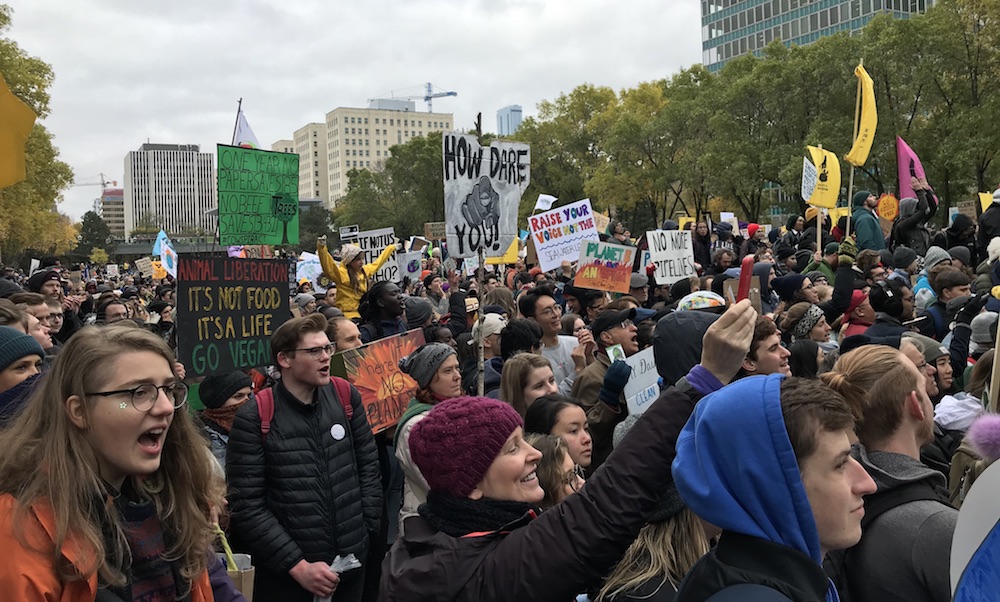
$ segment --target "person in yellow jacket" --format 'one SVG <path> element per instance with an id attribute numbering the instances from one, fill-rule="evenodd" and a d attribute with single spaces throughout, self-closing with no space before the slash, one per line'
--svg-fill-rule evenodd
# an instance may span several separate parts
<path id="1" fill-rule="evenodd" d="M 73 602 L 103 600 L 183 600 L 210 602 L 214 599 L 208 570 L 212 557 L 210 512 L 223 506 L 224 482 L 214 474 L 205 444 L 185 408 L 187 389 L 174 370 L 174 356 L 163 339 L 144 329 L 113 325 L 83 329 L 67 343 L 27 404 L 0 435 L 0 545 L 5 558 L 0 564 L 0 599 L 28 602 Z"/>
<path id="2" fill-rule="evenodd" d="M 317 239 L 317 252 L 324 275 L 338 285 L 334 304 L 350 319 L 361 319 L 358 310 L 361 298 L 369 288 L 370 280 L 385 263 L 396 249 L 396 244 L 387 245 L 375 262 L 364 264 L 363 250 L 355 244 L 344 244 L 341 248 L 341 261 L 339 265 L 327 249 L 326 236 Z"/>

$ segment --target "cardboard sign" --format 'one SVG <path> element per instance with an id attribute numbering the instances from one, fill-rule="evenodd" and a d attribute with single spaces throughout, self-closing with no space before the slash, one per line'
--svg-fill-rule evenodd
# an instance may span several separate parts
<path id="1" fill-rule="evenodd" d="M 691 231 L 672 231 L 654 230 L 647 232 L 647 239 L 651 256 L 651 261 L 655 266 L 655 280 L 658 285 L 670 285 L 680 280 L 697 275 L 693 257 L 692 236 Z"/>
<path id="2" fill-rule="evenodd" d="M 563 260 L 575 261 L 580 257 L 580 249 L 584 241 L 600 241 L 591 205 L 590 199 L 586 199 L 543 213 L 528 217 L 532 240 L 539 260 L 538 265 L 544 272 L 558 268 Z"/>
<path id="3" fill-rule="evenodd" d="M 753 307 L 758 313 L 762 313 L 760 284 L 760 280 L 759 276 L 752 276 L 749 295 L 749 298 Z M 732 278 L 727 280 L 723 283 L 724 297 L 730 305 L 735 304 L 738 292 L 739 278 Z"/>
<path id="4" fill-rule="evenodd" d="M 376 434 L 395 425 L 418 388 L 417 383 L 399 368 L 399 360 L 408 355 L 425 343 L 421 329 L 415 329 L 406 333 L 377 340 L 359 348 L 335 354 L 331 360 L 331 373 L 349 380 L 360 392 L 370 426 Z"/>
<path id="5" fill-rule="evenodd" d="M 581 244 L 577 273 L 574 280 L 575 286 L 585 288 L 624 293 L 628 293 L 630 289 L 630 281 L 636 248 L 597 241 L 585 241 Z"/>
<path id="6" fill-rule="evenodd" d="M 275 260 L 260 260 L 187 255 L 179 257 L 178 286 L 176 296 L 178 359 L 186 366 L 189 378 L 265 366 L 271 363 L 270 338 L 276 328 L 290 317 L 288 289 L 290 278 L 294 280 L 294 263 Z"/>
<path id="7" fill-rule="evenodd" d="M 632 356 L 625 359 L 626 363 L 632 367 L 632 372 L 626 384 L 624 391 L 628 410 L 630 414 L 640 415 L 646 411 L 651 403 L 656 400 L 659 395 L 659 375 L 655 364 L 653 347 L 649 347 Z"/>
<path id="8" fill-rule="evenodd" d="M 116 278 L 120 276 L 119 267 L 117 264 L 107 264 L 105 270 L 106 275 L 110 278 Z"/>
<path id="9" fill-rule="evenodd" d="M 446 131 L 443 135 L 443 159 L 445 206 L 448 251 L 451 255 L 460 258 L 477 256 L 481 247 L 487 257 L 503 255 L 518 232 L 517 217 L 520 200 L 530 181 L 530 152 L 527 144 L 495 141 L 487 148 L 481 147 L 475 137 Z"/>
<path id="10" fill-rule="evenodd" d="M 153 269 L 152 262 L 151 258 L 147 257 L 141 257 L 135 261 L 136 266 L 140 272 L 144 276 L 153 276 Z"/>
<path id="11" fill-rule="evenodd" d="M 598 233 L 606 233 L 610 225 L 611 219 L 610 217 L 598 212 L 595 212 L 593 218 L 594 216 L 595 227 Z"/>
<path id="12" fill-rule="evenodd" d="M 218 162 L 219 244 L 223 246 L 246 244 L 263 244 L 274 245 L 295 244 L 299 243 L 298 155 L 223 145 L 217 146 Z"/>
<path id="13" fill-rule="evenodd" d="M 429 240 L 442 240 L 446 239 L 447 233 L 447 222 L 428 222 L 424 224 L 424 237 Z"/>
<path id="14" fill-rule="evenodd" d="M 394 233 L 394 227 L 359 232 L 356 243 L 363 251 L 364 264 L 374 263 L 387 245 L 398 243 Z M 389 259 L 376 273 L 372 279 L 374 281 L 381 281 L 386 280 L 392 282 L 400 281 L 399 268 L 395 259 L 396 255 L 394 251 Z"/>

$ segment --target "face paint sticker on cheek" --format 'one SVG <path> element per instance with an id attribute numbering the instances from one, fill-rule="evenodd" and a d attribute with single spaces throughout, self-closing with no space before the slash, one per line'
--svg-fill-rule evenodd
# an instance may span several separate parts
<path id="1" fill-rule="evenodd" d="M 335 424 L 330 428 L 330 433 L 333 438 L 338 441 L 342 440 L 346 436 L 346 431 L 343 425 L 339 424 Z"/>

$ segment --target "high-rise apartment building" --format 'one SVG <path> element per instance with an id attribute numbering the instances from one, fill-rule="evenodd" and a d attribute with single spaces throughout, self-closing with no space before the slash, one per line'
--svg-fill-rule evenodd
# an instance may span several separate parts
<path id="1" fill-rule="evenodd" d="M 522 121 L 522 107 L 519 105 L 510 105 L 497 111 L 498 133 L 499 137 L 511 136 L 517 131 Z"/>
<path id="2" fill-rule="evenodd" d="M 119 240 L 125 239 L 124 188 L 104 188 L 100 200 L 100 209 L 99 214 L 101 218 L 109 228 L 114 239 Z"/>
<path id="3" fill-rule="evenodd" d="M 390 156 L 390 147 L 436 131 L 451 131 L 454 125 L 453 115 L 449 113 L 433 113 L 415 112 L 414 102 L 394 99 L 379 99 L 372 101 L 369 108 L 338 108 L 326 114 L 326 156 L 328 167 L 328 207 L 332 208 L 346 193 L 348 188 L 348 172 L 352 169 L 373 168 Z"/>
<path id="4" fill-rule="evenodd" d="M 271 150 L 276 152 L 289 153 L 295 153 L 295 144 L 293 140 L 284 139 L 277 141 L 271 145 Z"/>
<path id="5" fill-rule="evenodd" d="M 718 71 L 730 59 L 750 53 L 760 56 L 764 47 L 774 40 L 781 40 L 787 45 L 804 45 L 815 41 L 821 37 L 842 31 L 857 32 L 877 14 L 888 13 L 897 18 L 905 18 L 924 12 L 933 4 L 933 0 L 701 0 L 703 54 L 703 64 L 711 71 Z"/>
<path id="6" fill-rule="evenodd" d="M 129 152 L 124 159 L 124 220 L 125 240 L 131 241 L 137 224 L 163 229 L 172 236 L 182 236 L 199 232 L 215 233 L 218 218 L 206 212 L 217 207 L 217 192 L 214 153 L 202 153 L 198 145 L 158 144 L 145 143 L 136 151 Z"/>
<path id="7" fill-rule="evenodd" d="M 299 154 L 299 189 L 298 194 L 300 199 L 322 199 L 324 204 L 328 209 L 332 207 L 330 202 L 327 151 L 327 129 L 324 123 L 310 123 L 294 132 L 294 148 L 293 152 Z"/>

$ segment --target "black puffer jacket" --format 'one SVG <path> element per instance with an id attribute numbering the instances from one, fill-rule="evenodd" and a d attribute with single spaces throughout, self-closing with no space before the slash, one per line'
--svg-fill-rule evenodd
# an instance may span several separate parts
<path id="1" fill-rule="evenodd" d="M 239 409 L 230 433 L 227 463 L 233 547 L 253 555 L 258 581 L 268 573 L 284 577 L 299 560 L 331 562 L 335 556 L 353 553 L 363 559 L 369 549 L 369 537 L 379 532 L 382 498 L 377 452 L 360 395 L 351 385 L 353 417 L 348 426 L 345 412 L 331 384 L 317 389 L 317 400 L 307 405 L 294 398 L 280 382 L 274 386 L 274 414 L 266 443 L 262 440 L 257 402 L 252 400 Z"/>
<path id="2" fill-rule="evenodd" d="M 380 602 L 414 602 L 446 600 L 454 602 L 484 602 L 514 600 L 569 601 L 608 574 L 634 540 L 659 498 L 672 482 L 669 467 L 674 457 L 676 439 L 701 396 L 683 381 L 684 392 L 674 387 L 662 393 L 581 491 L 533 519 L 530 514 L 494 532 L 457 538 L 435 530 L 421 515 L 408 518 L 404 530 L 383 563 Z"/>

